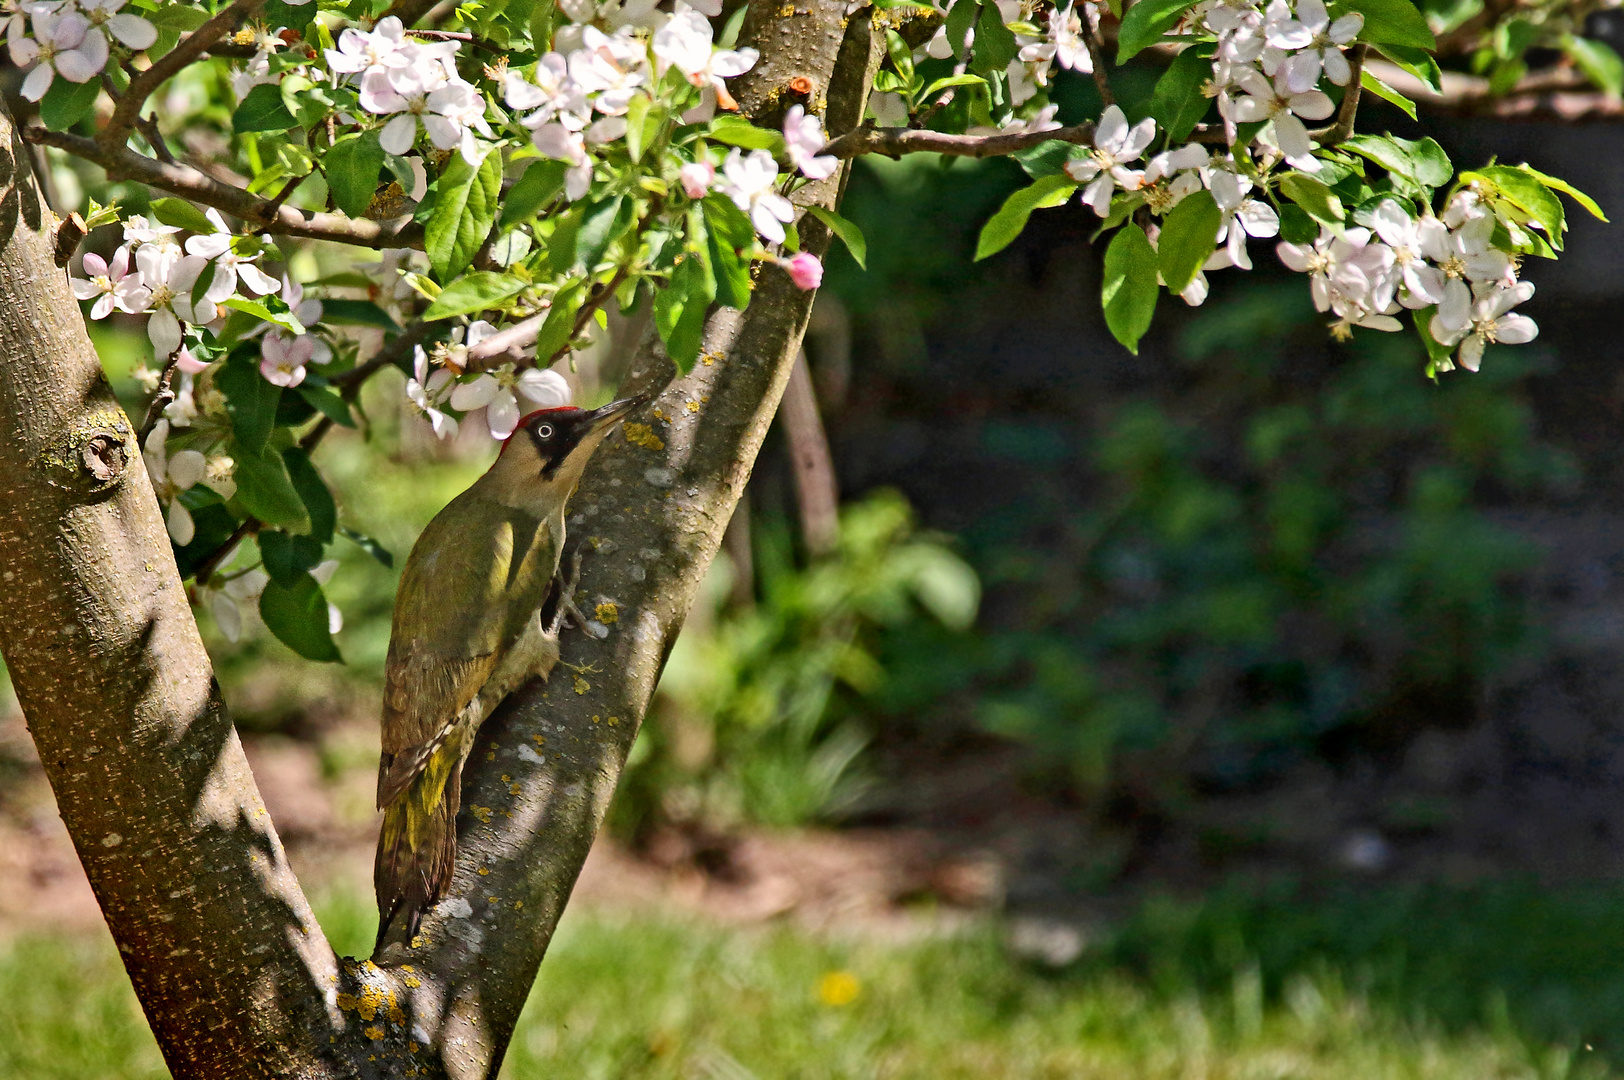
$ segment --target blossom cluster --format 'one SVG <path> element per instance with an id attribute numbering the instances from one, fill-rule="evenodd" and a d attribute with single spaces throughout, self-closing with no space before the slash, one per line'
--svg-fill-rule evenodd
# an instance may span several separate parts
<path id="1" fill-rule="evenodd" d="M 1332 329 L 1344 335 L 1352 325 L 1384 330 L 1401 329 L 1393 315 L 1401 309 L 1436 309 L 1427 322 L 1428 333 L 1442 346 L 1457 348 L 1460 367 L 1476 372 L 1488 344 L 1521 344 L 1533 340 L 1539 331 L 1535 321 L 1511 310 L 1534 295 L 1533 283 L 1517 280 L 1517 260 L 1490 245 L 1497 218 L 1474 190 L 1464 187 L 1449 200 L 1441 216 L 1414 217 L 1394 200 L 1385 200 L 1370 214 L 1371 226 L 1345 229 L 1338 235 L 1326 229 L 1314 244 L 1279 244 L 1280 259 L 1291 269 L 1309 274 L 1315 307 L 1339 316 Z"/>
<path id="2" fill-rule="evenodd" d="M 407 34 L 397 16 L 383 18 L 370 33 L 351 27 L 343 31 L 335 49 L 326 50 L 326 64 L 336 79 L 346 77 L 358 84 L 360 108 L 378 117 L 390 117 L 379 133 L 380 144 L 389 154 L 404 155 L 416 144 L 420 128 L 438 150 L 459 149 L 466 159 L 477 165 L 475 130 L 489 139 L 493 135 L 485 119 L 486 101 L 478 89 L 461 77 L 456 66 L 457 41 L 420 41 Z"/>
<path id="3" fill-rule="evenodd" d="M 114 43 L 134 51 L 146 50 L 157 41 L 157 29 L 142 16 L 121 11 L 127 0 L 6 0 L 4 7 L 9 55 L 19 69 L 35 65 L 23 82 L 21 93 L 28 101 L 41 101 L 57 75 L 72 83 L 82 84 L 96 78 L 105 69 Z"/>

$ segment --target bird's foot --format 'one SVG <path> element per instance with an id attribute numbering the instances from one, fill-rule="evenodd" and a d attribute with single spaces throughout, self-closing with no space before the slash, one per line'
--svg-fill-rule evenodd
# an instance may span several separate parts
<path id="1" fill-rule="evenodd" d="M 556 637 L 562 628 L 565 617 L 569 616 L 576 627 L 584 627 L 588 620 L 575 602 L 575 595 L 579 585 L 583 552 L 578 547 L 572 554 L 569 576 L 563 582 L 558 601 L 548 632 Z"/>

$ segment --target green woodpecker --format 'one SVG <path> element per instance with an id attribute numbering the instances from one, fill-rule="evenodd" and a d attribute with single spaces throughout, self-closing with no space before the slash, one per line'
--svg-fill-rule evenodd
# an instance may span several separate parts
<path id="1" fill-rule="evenodd" d="M 558 407 L 525 416 L 489 470 L 431 520 L 408 556 L 398 589 L 387 658 L 377 802 L 384 813 L 375 862 L 375 888 L 380 914 L 379 941 L 397 918 L 404 918 L 410 937 L 425 911 L 445 895 L 452 878 L 462 769 L 480 724 L 508 694 L 536 677 L 546 678 L 558 658 L 557 619 L 543 626 L 541 615 L 558 571 L 565 533 L 565 508 L 593 451 L 615 424 L 646 398 L 616 401 L 594 411 Z"/>

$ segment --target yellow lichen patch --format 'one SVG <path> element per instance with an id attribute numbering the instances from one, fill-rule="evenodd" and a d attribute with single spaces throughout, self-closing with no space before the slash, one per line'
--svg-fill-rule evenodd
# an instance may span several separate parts
<path id="1" fill-rule="evenodd" d="M 522 786 L 519 783 L 515 782 L 509 786 L 509 793 L 515 795 L 521 794 L 522 790 Z"/>
<path id="2" fill-rule="evenodd" d="M 364 1027 L 362 1032 L 366 1037 L 372 1040 L 378 1040 L 383 1038 L 384 1032 L 382 1028 L 376 1025 Z"/>
<path id="3" fill-rule="evenodd" d="M 421 935 L 417 935 L 412 938 L 409 947 L 413 949 L 421 948 L 423 944 L 423 939 Z"/>
<path id="4" fill-rule="evenodd" d="M 595 724 L 601 723 L 601 717 L 598 715 L 593 715 L 591 718 L 591 722 Z"/>
<path id="5" fill-rule="evenodd" d="M 488 902 L 494 904 L 499 903 L 500 897 L 492 895 L 487 897 Z"/>
<path id="6" fill-rule="evenodd" d="M 665 412 L 662 409 L 656 408 L 651 411 L 652 416 L 663 422 L 670 423 L 669 418 Z"/>
<path id="7" fill-rule="evenodd" d="M 697 414 L 700 410 L 700 406 L 698 402 L 690 400 L 685 403 L 685 407 L 688 412 L 692 414 Z"/>
<path id="8" fill-rule="evenodd" d="M 618 605 L 611 601 L 606 601 L 596 605 L 594 613 L 597 621 L 606 625 L 615 624 L 618 620 Z"/>
<path id="9" fill-rule="evenodd" d="M 517 909 L 522 909 L 524 905 L 522 900 L 518 900 L 520 901 L 515 901 L 514 907 L 517 911 Z"/>
<path id="10" fill-rule="evenodd" d="M 628 443 L 648 449 L 657 451 L 664 449 L 665 444 L 654 432 L 649 425 L 640 423 L 627 423 L 622 426 L 622 430 Z"/>
<path id="11" fill-rule="evenodd" d="M 341 1011 L 354 1011 L 357 1006 L 357 1000 L 353 995 L 346 993 L 340 993 L 337 997 L 337 1004 Z"/>
<path id="12" fill-rule="evenodd" d="M 500 778 L 502 782 L 507 783 L 512 782 L 512 778 L 510 774 L 502 774 Z"/>
<path id="13" fill-rule="evenodd" d="M 617 726 L 619 722 L 619 718 L 614 716 L 607 717 L 607 723 L 611 726 Z"/>
<path id="14" fill-rule="evenodd" d="M 389 1022 L 399 1025 L 404 1024 L 404 1015 L 399 1006 L 392 1003 L 389 1008 L 388 1016 Z"/>
<path id="15" fill-rule="evenodd" d="M 492 808 L 472 805 L 469 810 L 483 823 L 491 822 Z"/>
<path id="16" fill-rule="evenodd" d="M 573 688 L 578 695 L 585 695 L 591 688 L 590 683 L 579 675 L 576 675 L 574 679 Z"/>
<path id="17" fill-rule="evenodd" d="M 392 1004 L 392 995 L 387 995 L 378 988 L 370 986 L 363 988 L 357 1002 L 357 1010 L 364 1021 L 372 1021 L 380 1009 Z"/>
<path id="18" fill-rule="evenodd" d="M 480 876 L 488 876 L 490 872 L 488 868 L 482 868 L 477 869 L 477 874 Z"/>
<path id="19" fill-rule="evenodd" d="M 797 13 L 792 2 L 782 6 L 778 12 L 779 17 L 784 18 L 788 18 L 793 16 Z"/>
<path id="20" fill-rule="evenodd" d="M 407 976 L 403 981 L 408 988 L 419 988 L 421 985 L 421 981 L 414 976 Z M 413 1048 L 415 1051 L 415 1044 Z"/>
<path id="21" fill-rule="evenodd" d="M 546 737 L 541 735 L 535 735 L 531 737 L 538 746 L 545 746 L 546 742 Z"/>

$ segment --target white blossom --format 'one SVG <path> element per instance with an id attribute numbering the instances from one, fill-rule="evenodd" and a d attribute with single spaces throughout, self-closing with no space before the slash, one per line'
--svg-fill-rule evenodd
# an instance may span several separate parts
<path id="1" fill-rule="evenodd" d="M 205 299 L 194 308 L 191 297 L 193 287 L 202 272 L 210 265 L 204 257 L 193 255 L 180 256 L 177 249 L 154 243 L 144 243 L 134 252 L 142 283 L 150 291 L 142 310 L 151 312 L 147 328 L 157 356 L 166 358 L 174 354 L 182 345 L 181 321 L 200 325 L 213 321 L 217 314 L 213 303 Z"/>
<path id="2" fill-rule="evenodd" d="M 218 305 L 235 293 L 239 281 L 249 292 L 258 295 L 274 292 L 279 284 L 252 262 L 259 256 L 239 256 L 232 249 L 233 234 L 226 226 L 218 210 L 211 208 L 205 214 L 214 229 L 213 233 L 193 235 L 184 244 L 186 253 L 213 260 L 214 266 L 213 278 L 204 296 Z"/>
<path id="3" fill-rule="evenodd" d="M 778 169 L 770 151 L 756 150 L 746 156 L 736 147 L 729 154 L 724 164 L 721 190 L 749 215 L 758 233 L 769 242 L 782 243 L 785 238 L 784 225 L 793 220 L 794 210 L 790 202 L 776 191 Z"/>
<path id="4" fill-rule="evenodd" d="M 1143 180 L 1143 172 L 1127 168 L 1128 164 L 1140 158 L 1155 136 L 1155 121 L 1148 117 L 1130 128 L 1120 107 L 1112 105 L 1104 110 L 1094 135 L 1095 147 L 1089 157 L 1066 163 L 1066 172 L 1075 180 L 1086 185 L 1081 200 L 1103 218 L 1108 214 L 1112 195 L 1117 184 L 1128 190 L 1136 189 Z"/>
<path id="5" fill-rule="evenodd" d="M 1237 75 L 1237 85 L 1246 93 L 1233 106 L 1234 119 L 1240 123 L 1266 121 L 1270 123 L 1275 143 L 1288 163 L 1305 172 L 1317 172 L 1321 166 L 1312 154 L 1314 144 L 1302 119 L 1321 120 L 1330 117 L 1335 107 L 1330 98 L 1321 91 L 1294 92 L 1287 83 L 1285 73 L 1281 71 L 1272 82 L 1255 69 L 1244 69 Z"/>
<path id="6" fill-rule="evenodd" d="M 38 64 L 23 82 L 21 93 L 25 99 L 36 102 L 42 99 L 57 74 L 72 82 L 82 84 L 95 77 L 105 65 L 109 55 L 107 40 L 103 34 L 92 29 L 88 20 L 78 12 L 68 11 L 60 14 L 42 11 L 32 17 L 34 38 L 13 38 L 8 44 L 12 61 L 19 67 Z"/>
<path id="7" fill-rule="evenodd" d="M 712 26 L 701 12 L 685 7 L 671 17 L 654 35 L 652 45 L 662 73 L 666 66 L 674 66 L 696 87 L 711 87 L 715 92 L 719 103 L 725 108 L 736 108 L 722 80 L 737 76 L 751 69 L 759 58 L 759 52 L 751 47 L 737 50 L 712 49 Z"/>
<path id="8" fill-rule="evenodd" d="M 828 143 L 821 118 L 815 115 L 806 114 L 802 106 L 797 103 L 788 110 L 784 119 L 783 131 L 792 167 L 797 168 L 807 179 L 818 180 L 831 176 L 839 167 L 839 160 L 832 156 L 817 154 Z"/>
<path id="9" fill-rule="evenodd" d="M 121 247 L 115 251 L 110 265 L 94 252 L 85 254 L 81 263 L 87 278 L 73 278 L 70 282 L 75 297 L 80 300 L 97 299 L 90 312 L 92 320 L 103 319 L 115 309 L 128 312 L 143 310 L 150 302 L 150 292 L 141 283 L 140 276 L 129 272 L 129 248 Z"/>
<path id="10" fill-rule="evenodd" d="M 183 547 L 190 544 L 195 535 L 195 524 L 189 511 L 181 501 L 180 494 L 203 480 L 207 470 L 207 459 L 200 451 L 186 449 L 169 456 L 166 445 L 170 429 L 169 421 L 160 418 L 149 434 L 143 448 L 145 461 L 151 481 L 160 501 L 168 504 L 166 523 L 169 534 L 176 544 Z"/>
<path id="11" fill-rule="evenodd" d="M 1477 372 L 1485 347 L 1490 344 L 1522 344 L 1534 340 L 1538 333 L 1538 326 L 1531 318 L 1511 312 L 1511 308 L 1531 298 L 1535 291 L 1532 283 L 1524 281 L 1508 288 L 1495 283 L 1479 283 L 1473 287 L 1471 298 L 1467 303 L 1459 303 L 1459 293 L 1453 293 L 1441 304 L 1431 321 L 1429 329 L 1436 340 L 1447 346 L 1459 345 L 1459 362 L 1466 370 Z"/>
<path id="12" fill-rule="evenodd" d="M 1268 43 L 1291 54 L 1284 64 L 1287 85 L 1295 93 L 1310 91 L 1318 84 L 1321 71 L 1336 85 L 1347 85 L 1352 75 L 1351 68 L 1342 51 L 1342 47 L 1351 43 L 1363 27 L 1363 16 L 1356 12 L 1345 15 L 1332 22 L 1322 0 L 1297 0 L 1296 19 L 1291 18 L 1285 0 L 1274 0 L 1269 6 L 1266 33 Z"/>

